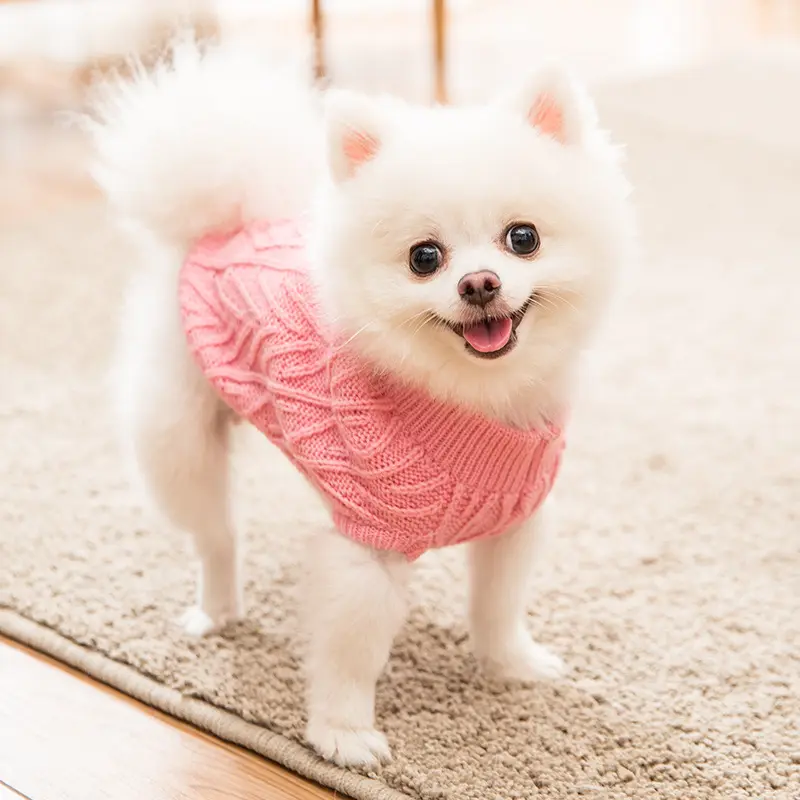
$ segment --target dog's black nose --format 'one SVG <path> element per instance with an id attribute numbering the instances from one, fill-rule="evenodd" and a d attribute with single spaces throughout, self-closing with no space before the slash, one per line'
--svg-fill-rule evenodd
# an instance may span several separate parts
<path id="1" fill-rule="evenodd" d="M 458 290 L 461 299 L 471 305 L 485 307 L 499 295 L 501 284 L 499 277 L 491 271 L 482 271 L 467 274 L 459 281 Z"/>

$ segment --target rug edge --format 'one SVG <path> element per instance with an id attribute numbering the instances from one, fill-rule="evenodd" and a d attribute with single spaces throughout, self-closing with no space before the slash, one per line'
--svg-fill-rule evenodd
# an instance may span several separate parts
<path id="1" fill-rule="evenodd" d="M 295 741 L 244 720 L 205 701 L 183 696 L 177 691 L 141 673 L 134 668 L 74 642 L 56 631 L 7 608 L 0 608 L 0 634 L 68 665 L 96 680 L 170 716 L 181 720 L 224 741 L 238 745 L 303 777 L 357 800 L 409 800 L 409 795 L 403 794 L 371 778 L 353 773 L 320 760 Z"/>

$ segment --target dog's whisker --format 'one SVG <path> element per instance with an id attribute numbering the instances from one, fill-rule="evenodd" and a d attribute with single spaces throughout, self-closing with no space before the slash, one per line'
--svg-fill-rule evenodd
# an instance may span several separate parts
<path id="1" fill-rule="evenodd" d="M 372 321 L 369 321 L 349 337 L 346 341 L 336 347 L 337 352 L 343 349 L 353 342 L 357 337 L 365 331 L 372 325 Z"/>
<path id="2" fill-rule="evenodd" d="M 552 290 L 544 288 L 537 290 L 534 296 L 537 299 L 548 302 L 552 308 L 556 309 L 561 305 L 565 305 L 575 312 L 580 313 L 578 308 L 570 301 L 564 292 Z"/>
<path id="3" fill-rule="evenodd" d="M 430 312 L 427 310 L 423 310 L 412 315 L 399 324 L 398 327 L 403 327 L 423 317 L 421 324 L 422 326 L 427 322 L 430 317 Z"/>

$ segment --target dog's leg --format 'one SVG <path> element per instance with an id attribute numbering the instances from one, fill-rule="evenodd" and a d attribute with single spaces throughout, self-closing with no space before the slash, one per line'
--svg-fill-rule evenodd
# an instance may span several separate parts
<path id="1" fill-rule="evenodd" d="M 190 357 L 178 319 L 174 289 L 158 275 L 145 277 L 135 286 L 129 302 L 128 317 L 117 365 L 116 388 L 123 436 L 128 442 L 138 472 L 154 504 L 173 524 L 191 534 L 200 560 L 197 605 L 185 614 L 181 623 L 190 634 L 203 635 L 219 628 L 240 614 L 241 607 L 235 532 L 229 514 L 228 477 L 229 414 Z"/>
<path id="2" fill-rule="evenodd" d="M 470 613 L 474 652 L 481 663 L 488 672 L 503 677 L 525 680 L 556 678 L 564 672 L 564 665 L 560 658 L 532 640 L 526 626 L 526 609 L 530 579 L 538 539 L 543 533 L 547 512 L 543 507 L 536 517 L 504 535 L 472 544 L 470 555 L 471 579 Z"/>
<path id="3" fill-rule="evenodd" d="M 152 420 L 153 424 L 140 431 L 137 446 L 139 466 L 153 498 L 161 510 L 174 524 L 192 535 L 199 562 L 197 604 L 186 611 L 181 620 L 186 631 L 193 635 L 204 635 L 217 630 L 241 615 L 241 605 L 235 533 L 229 515 L 228 490 L 228 453 L 229 425 L 226 413 L 220 409 L 213 413 L 192 416 L 190 408 L 162 427 L 165 419 Z"/>
<path id="4" fill-rule="evenodd" d="M 325 758 L 343 766 L 374 767 L 391 757 L 385 736 L 375 729 L 374 712 L 376 683 L 387 661 L 393 640 L 407 613 L 406 586 L 411 567 L 403 556 L 377 552 L 356 543 L 335 532 L 328 532 L 312 543 L 306 613 L 309 636 L 309 651 L 307 656 L 308 696 L 307 741 Z"/>

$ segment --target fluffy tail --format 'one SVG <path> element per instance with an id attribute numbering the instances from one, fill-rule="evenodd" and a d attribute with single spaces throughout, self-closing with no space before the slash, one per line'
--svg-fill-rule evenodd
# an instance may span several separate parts
<path id="1" fill-rule="evenodd" d="M 308 84 L 284 71 L 273 69 L 252 52 L 219 45 L 203 54 L 193 41 L 176 43 L 169 58 L 149 74 L 139 67 L 130 80 L 117 80 L 100 88 L 89 127 L 95 143 L 96 158 L 92 173 L 117 214 L 125 221 L 146 230 L 161 243 L 184 251 L 195 239 L 214 230 L 228 229 L 251 218 L 294 216 L 307 208 L 323 154 L 317 99 Z"/>

